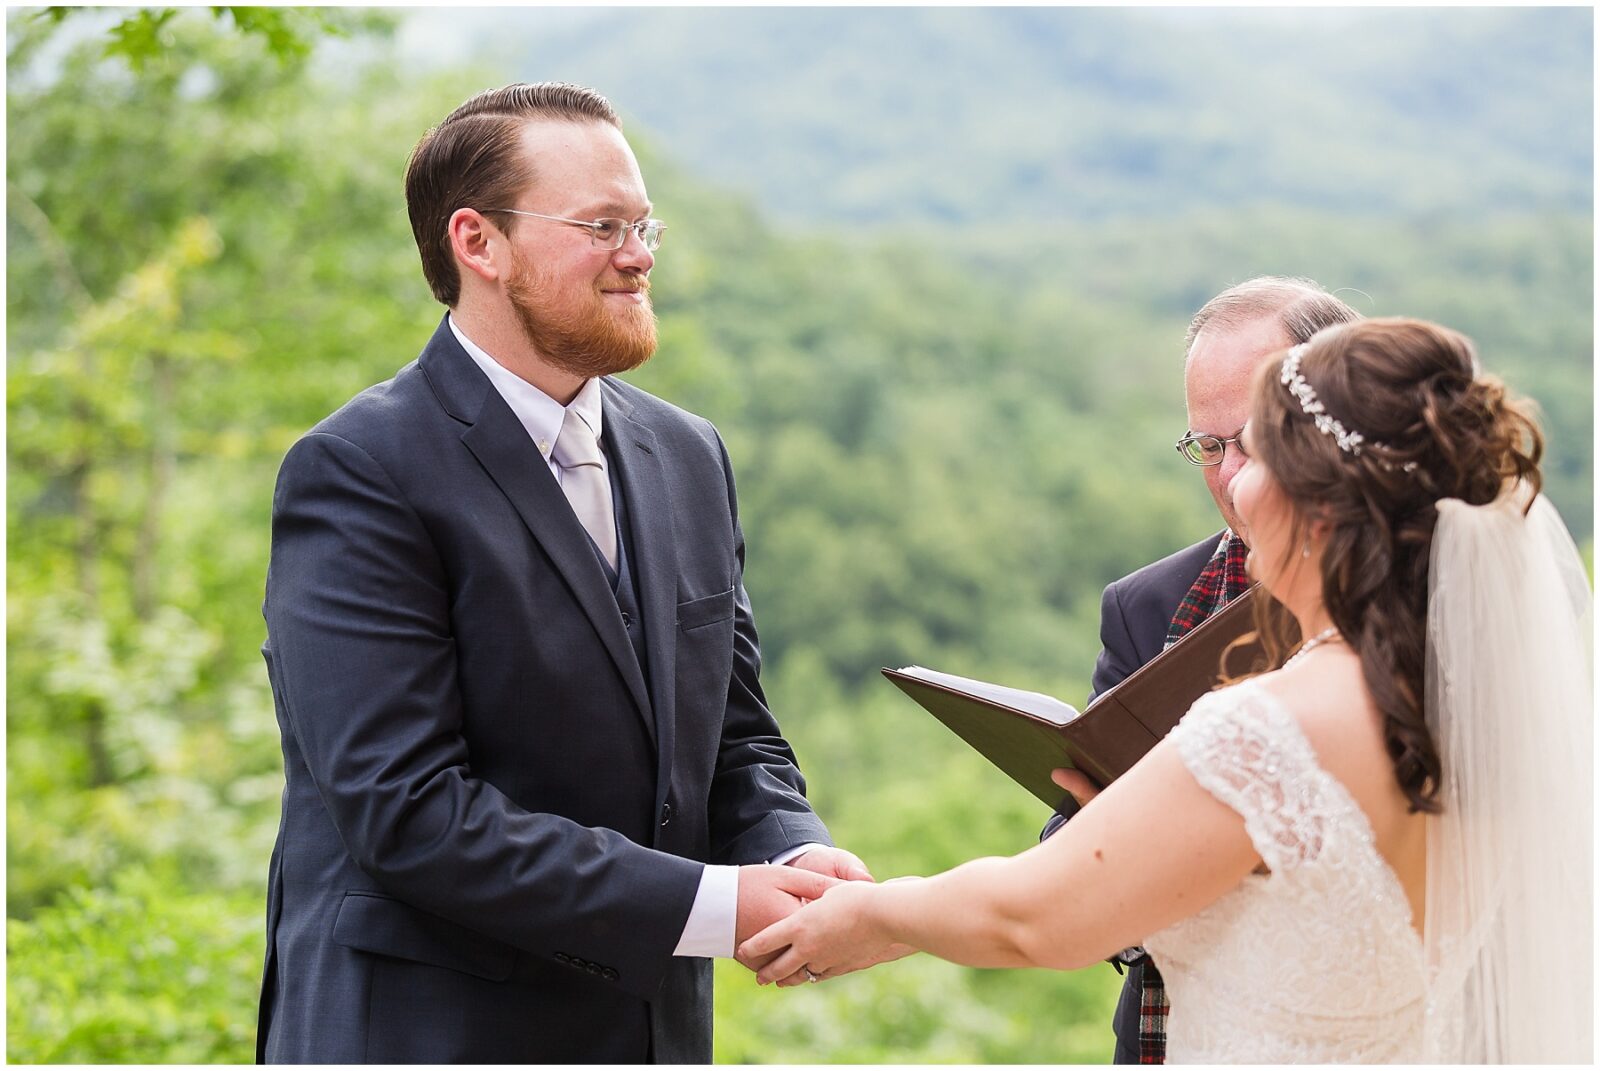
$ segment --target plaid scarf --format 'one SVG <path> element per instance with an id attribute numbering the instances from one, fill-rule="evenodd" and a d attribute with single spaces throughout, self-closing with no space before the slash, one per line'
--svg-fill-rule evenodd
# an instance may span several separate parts
<path id="1" fill-rule="evenodd" d="M 1241 540 L 1230 531 L 1225 532 L 1214 553 L 1180 603 L 1169 626 L 1164 646 L 1168 647 L 1247 590 L 1251 583 L 1245 569 L 1247 549 Z M 1167 1019 L 1170 1009 L 1163 981 L 1153 962 L 1147 957 L 1142 960 L 1139 1029 L 1139 1062 L 1159 1064 L 1165 1061 Z"/>

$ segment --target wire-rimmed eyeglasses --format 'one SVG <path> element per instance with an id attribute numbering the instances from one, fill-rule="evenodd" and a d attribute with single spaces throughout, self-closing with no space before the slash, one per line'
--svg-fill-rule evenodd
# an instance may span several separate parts
<path id="1" fill-rule="evenodd" d="M 1174 446 L 1187 462 L 1195 466 L 1210 467 L 1221 464 L 1224 459 L 1227 445 L 1239 443 L 1242 434 L 1227 438 L 1206 434 L 1184 436 Z"/>
<path id="2" fill-rule="evenodd" d="M 629 231 L 634 232 L 648 251 L 653 252 L 659 248 L 666 224 L 657 219 L 649 218 L 633 222 L 618 218 L 603 218 L 587 221 L 508 208 L 480 209 L 484 212 L 499 212 L 547 220 L 584 228 L 590 231 L 592 243 L 604 249 L 615 250 L 624 244 Z"/>

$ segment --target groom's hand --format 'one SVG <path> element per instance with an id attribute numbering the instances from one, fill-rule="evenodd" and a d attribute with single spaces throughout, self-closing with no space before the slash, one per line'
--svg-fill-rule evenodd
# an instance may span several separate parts
<path id="1" fill-rule="evenodd" d="M 788 861 L 787 865 L 827 876 L 849 881 L 866 881 L 871 882 L 875 880 L 863 862 L 852 853 L 838 848 L 819 845 Z"/>
<path id="2" fill-rule="evenodd" d="M 842 883 L 839 878 L 792 865 L 755 864 L 739 867 L 735 943 L 736 949 L 749 938 L 791 914 L 806 902 L 821 897 L 827 889 Z M 754 959 L 736 955 L 739 962 L 754 972 L 777 954 L 773 953 Z"/>

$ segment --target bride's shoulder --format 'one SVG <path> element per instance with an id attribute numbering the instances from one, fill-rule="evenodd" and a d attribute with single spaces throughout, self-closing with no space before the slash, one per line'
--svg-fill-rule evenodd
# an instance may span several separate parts
<path id="1" fill-rule="evenodd" d="M 1286 722 L 1293 725 L 1310 746 L 1321 767 L 1351 788 L 1372 777 L 1385 778 L 1388 764 L 1383 718 L 1364 682 L 1358 655 L 1344 648 L 1329 651 L 1287 668 L 1268 673 L 1242 683 L 1255 692 L 1240 699 L 1275 708 Z"/>
<path id="2" fill-rule="evenodd" d="M 1384 748 L 1382 718 L 1364 684 L 1358 658 L 1352 653 L 1340 652 L 1338 656 L 1325 656 L 1226 685 L 1200 697 L 1184 718 L 1189 733 L 1246 730 L 1278 737 L 1303 737 L 1326 768 L 1343 767 L 1347 759 L 1364 762 Z"/>

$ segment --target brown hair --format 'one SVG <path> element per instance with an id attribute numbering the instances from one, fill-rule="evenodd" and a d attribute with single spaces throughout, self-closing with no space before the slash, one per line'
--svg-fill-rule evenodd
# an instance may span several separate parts
<path id="1" fill-rule="evenodd" d="M 1198 334 L 1208 326 L 1223 328 L 1238 327 L 1273 313 L 1292 344 L 1304 342 L 1326 327 L 1360 320 L 1362 315 L 1311 279 L 1268 275 L 1254 278 L 1229 288 L 1208 301 L 1191 320 L 1185 339 L 1185 355 L 1189 352 Z"/>
<path id="2" fill-rule="evenodd" d="M 424 274 L 436 300 L 453 308 L 460 298 L 460 278 L 447 233 L 450 216 L 461 207 L 504 207 L 534 179 L 533 163 L 521 152 L 520 134 L 526 121 L 541 119 L 608 123 L 621 129 L 621 120 L 609 102 L 595 91 L 574 84 L 549 82 L 536 84 L 516 83 L 474 95 L 423 136 L 411 154 L 404 178 L 407 207 Z M 507 217 L 502 229 L 509 234 L 516 217 Z"/>
<path id="3" fill-rule="evenodd" d="M 1280 379 L 1281 363 L 1269 362 L 1258 371 L 1252 392 L 1251 448 L 1287 496 L 1296 514 L 1294 548 L 1314 522 L 1328 526 L 1328 538 L 1319 565 L 1324 603 L 1333 623 L 1360 658 L 1364 681 L 1384 719 L 1385 739 L 1398 782 L 1416 811 L 1436 812 L 1441 762 L 1423 714 L 1428 573 L 1438 499 L 1455 497 L 1475 506 L 1492 502 L 1512 481 L 1523 480 L 1538 492 L 1543 441 L 1530 403 L 1513 399 L 1500 379 L 1479 373 L 1473 345 L 1465 335 L 1415 319 L 1387 318 L 1334 327 L 1316 334 L 1303 353 L 1299 369 L 1330 416 L 1366 438 L 1358 455 L 1341 450 L 1334 437 L 1321 431 Z M 1264 598 L 1256 619 L 1273 665 L 1289 644 L 1281 604 Z"/>

